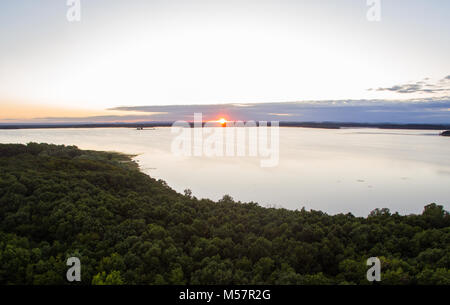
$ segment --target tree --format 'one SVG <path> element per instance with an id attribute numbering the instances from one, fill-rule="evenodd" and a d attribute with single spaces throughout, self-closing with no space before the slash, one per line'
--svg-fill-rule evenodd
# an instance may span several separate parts
<path id="1" fill-rule="evenodd" d="M 103 271 L 104 272 L 99 273 L 93 277 L 92 282 L 93 285 L 120 285 L 124 284 L 120 274 L 120 271 L 115 271 L 115 270 L 108 274 L 107 273 Z"/>

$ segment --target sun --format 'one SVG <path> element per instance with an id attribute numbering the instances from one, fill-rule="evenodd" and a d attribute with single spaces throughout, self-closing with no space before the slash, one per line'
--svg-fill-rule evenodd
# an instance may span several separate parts
<path id="1" fill-rule="evenodd" d="M 221 125 L 225 125 L 223 124 L 227 123 L 227 120 L 225 118 L 221 118 L 216 122 L 219 122 Z"/>

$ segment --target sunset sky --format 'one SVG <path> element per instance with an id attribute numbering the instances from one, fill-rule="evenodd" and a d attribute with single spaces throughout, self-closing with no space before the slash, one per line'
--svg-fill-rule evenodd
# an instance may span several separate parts
<path id="1" fill-rule="evenodd" d="M 171 106 L 221 104 L 227 106 L 214 106 L 217 111 L 234 107 L 230 112 L 242 119 L 337 120 L 374 121 L 384 121 L 450 123 L 450 0 L 381 0 L 381 22 L 369 22 L 366 17 L 369 8 L 365 0 L 170 0 L 127 1 L 111 0 L 81 0 L 81 22 L 68 22 L 66 15 L 68 8 L 65 0 L 15 0 L 0 2 L 0 122 L 29 122 L 173 120 L 186 117 L 187 108 Z M 270 103 L 262 106 L 243 107 L 255 103 Z M 400 119 L 395 113 L 410 113 Z"/>

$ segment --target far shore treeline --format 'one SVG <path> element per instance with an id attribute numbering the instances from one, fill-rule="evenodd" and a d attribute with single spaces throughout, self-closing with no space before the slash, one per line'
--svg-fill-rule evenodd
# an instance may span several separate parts
<path id="1" fill-rule="evenodd" d="M 345 122 L 315 122 L 279 121 L 278 123 L 280 127 L 293 127 L 316 128 L 328 129 L 351 128 L 369 128 L 392 129 L 423 130 L 438 130 L 440 131 L 450 129 L 450 124 L 428 124 L 412 123 L 408 124 L 390 123 L 367 123 Z M 117 122 L 115 123 L 32 123 L 16 123 L 12 124 L 6 123 L 0 123 L 0 129 L 42 129 L 65 128 L 143 128 L 166 127 L 172 126 L 175 122 L 137 122 L 133 123 Z M 194 128 L 194 123 L 190 121 L 190 126 Z M 268 121 L 266 126 L 270 126 L 272 122 Z M 259 125 L 260 121 L 255 121 L 256 125 Z M 203 122 L 202 126 L 206 123 L 207 122 Z"/>
<path id="2" fill-rule="evenodd" d="M 163 180 L 156 180 L 140 172 L 129 156 L 113 153 L 80 150 L 76 147 L 31 143 L 27 145 L 0 144 L 0 284 L 66 284 L 67 258 L 78 257 L 81 262 L 81 284 L 370 284 L 366 278 L 368 257 L 378 257 L 381 261 L 381 284 L 450 284 L 450 215 L 441 205 L 426 203 L 422 214 L 403 216 L 380 207 L 364 218 L 347 214 L 329 215 L 319 211 L 291 210 L 260 207 L 257 203 L 240 203 L 225 195 L 220 201 L 195 198 L 188 189 L 183 195 L 175 192 Z"/>

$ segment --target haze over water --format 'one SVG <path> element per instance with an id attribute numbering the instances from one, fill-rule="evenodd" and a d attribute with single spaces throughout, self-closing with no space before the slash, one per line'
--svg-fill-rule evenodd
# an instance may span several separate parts
<path id="1" fill-rule="evenodd" d="M 280 128 L 280 156 L 278 166 L 271 168 L 260 168 L 260 157 L 180 157 L 171 153 L 171 144 L 174 137 L 169 128 L 138 131 L 131 128 L 101 128 L 97 129 L 45 129 L 1 130 L 0 143 L 16 143 L 41 142 L 58 144 L 75 145 L 82 149 L 114 151 L 138 155 L 136 159 L 144 172 L 155 178 L 165 180 L 171 187 L 180 192 L 189 187 L 197 198 L 220 199 L 225 193 L 242 202 L 254 201 L 264 206 L 268 205 L 293 209 L 314 209 L 333 214 L 350 212 L 358 216 L 366 216 L 372 209 L 385 207 L 400 214 L 421 213 L 424 205 L 433 202 L 442 205 L 448 210 L 450 198 L 450 139 L 438 136 L 439 131 L 360 129 L 332 129 Z"/>

